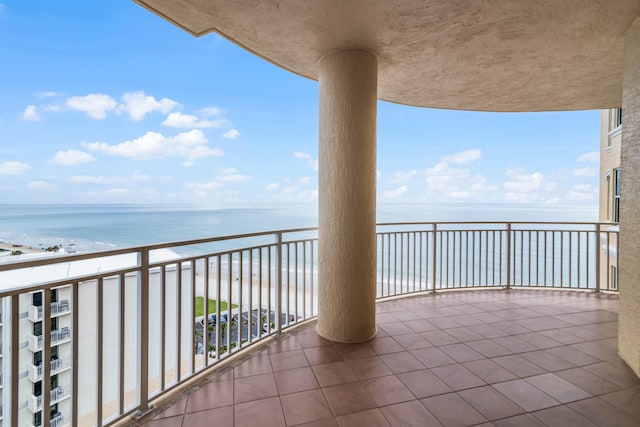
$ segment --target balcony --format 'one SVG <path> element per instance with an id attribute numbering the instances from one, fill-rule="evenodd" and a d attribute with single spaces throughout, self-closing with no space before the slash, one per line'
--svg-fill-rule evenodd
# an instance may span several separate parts
<path id="1" fill-rule="evenodd" d="M 103 369 L 92 372 L 94 389 L 85 388 L 79 399 L 101 403 L 95 412 L 72 414 L 71 425 L 112 425 L 130 416 L 149 412 L 151 401 L 165 409 L 162 397 L 177 386 L 215 377 L 216 383 L 193 393 L 187 408 L 178 406 L 162 414 L 158 408 L 146 417 L 180 413 L 186 425 L 198 425 L 204 409 L 215 409 L 218 417 L 275 417 L 274 423 L 302 424 L 316 415 L 346 423 L 356 420 L 364 425 L 395 420 L 399 411 L 447 424 L 448 416 L 462 414 L 479 423 L 517 417 L 536 418 L 566 414 L 601 425 L 600 414 L 616 413 L 623 421 L 628 408 L 615 408 L 640 383 L 616 355 L 618 297 L 607 276 L 607 263 L 617 263 L 617 257 L 606 258 L 600 244 L 602 237 L 617 240 L 617 230 L 598 223 L 423 223 L 419 224 L 379 224 L 377 235 L 377 336 L 370 342 L 350 346 L 320 338 L 313 327 L 318 310 L 317 242 L 316 229 L 298 229 L 182 242 L 65 257 L 64 263 L 109 260 L 100 270 L 72 278 L 60 277 L 24 288 L 24 294 L 66 286 L 80 298 L 82 310 L 69 310 L 71 325 L 77 324 L 81 332 L 66 328 L 52 331 L 52 345 L 79 340 L 70 350 L 69 365 L 52 366 L 53 370 L 95 362 Z M 155 250 L 196 245 L 212 245 L 197 254 L 175 259 L 152 259 Z M 124 354 L 126 333 L 140 330 L 135 358 Z M 250 359 L 235 365 L 232 377 L 225 359 L 241 351 Z M 54 258 L 28 262 L 29 268 L 44 268 L 62 261 Z M 42 348 L 42 337 L 30 336 L 29 348 L 36 352 Z M 196 296 L 213 302 L 196 315 Z M 42 368 L 30 366 L 29 378 L 40 379 Z M 136 390 L 126 389 L 130 377 L 143 386 Z M 138 313 L 133 323 L 125 323 L 128 309 Z M 204 317 L 222 319 L 205 326 Z M 113 263 L 114 256 L 126 256 L 121 263 Z M 103 358 L 107 347 L 116 357 Z M 141 297 L 132 302 L 127 299 L 139 292 Z M 43 403 L 30 402 L 32 409 Z"/>
<path id="2" fill-rule="evenodd" d="M 63 387 L 59 386 L 51 390 L 50 395 L 50 405 L 60 402 L 70 397 L 68 393 L 66 393 Z M 27 406 L 32 413 L 36 413 L 42 409 L 43 399 L 42 395 L 38 396 L 30 395 Z"/>
<path id="3" fill-rule="evenodd" d="M 65 419 L 63 415 L 64 414 L 59 413 L 51 417 L 50 422 L 50 427 L 64 427 L 69 425 L 69 424 Z M 39 425 L 35 427 L 42 427 L 42 424 L 39 424 Z"/>
<path id="4" fill-rule="evenodd" d="M 50 375 L 55 375 L 65 371 L 69 369 L 69 364 L 67 360 L 63 359 L 52 359 L 51 362 L 51 370 Z M 42 379 L 43 368 L 42 364 L 36 366 L 34 365 L 29 366 L 28 373 L 29 378 L 33 383 Z"/>
<path id="5" fill-rule="evenodd" d="M 70 340 L 70 327 L 64 327 L 58 330 L 51 330 L 51 338 L 50 345 L 57 345 L 62 344 Z M 31 334 L 28 339 L 28 347 L 32 352 L 36 352 L 42 350 L 43 342 L 43 336 L 41 335 L 36 336 Z"/>
<path id="6" fill-rule="evenodd" d="M 68 314 L 70 311 L 69 300 L 62 300 L 58 302 L 52 302 L 50 306 L 51 308 L 51 317 L 56 317 L 64 314 Z M 34 322 L 42 320 L 43 312 L 43 306 L 38 306 L 30 305 L 28 308 L 28 317 L 30 321 Z"/>

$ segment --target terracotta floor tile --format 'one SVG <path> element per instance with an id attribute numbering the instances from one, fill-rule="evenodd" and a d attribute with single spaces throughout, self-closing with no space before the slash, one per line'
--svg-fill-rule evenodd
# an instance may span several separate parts
<path id="1" fill-rule="evenodd" d="M 485 340 L 472 341 L 465 343 L 470 347 L 485 357 L 495 357 L 507 355 L 512 354 L 512 352 L 489 339 L 483 339 Z"/>
<path id="2" fill-rule="evenodd" d="M 552 408 L 546 409 L 532 413 L 532 415 L 544 423 L 547 427 L 593 427 L 597 426 L 581 415 L 565 406 L 557 406 Z"/>
<path id="3" fill-rule="evenodd" d="M 460 391 L 458 393 L 463 399 L 484 416 L 487 420 L 492 421 L 498 419 L 509 417 L 521 414 L 525 412 L 521 407 L 517 405 L 490 386 L 486 386 Z"/>
<path id="4" fill-rule="evenodd" d="M 438 348 L 444 352 L 459 363 L 486 358 L 484 356 L 470 347 L 464 343 L 460 343 L 458 344 L 454 344 L 443 346 L 441 346 Z"/>
<path id="5" fill-rule="evenodd" d="M 349 366 L 359 379 L 366 379 L 390 375 L 392 372 L 382 361 L 378 356 L 354 359 L 346 361 Z"/>
<path id="6" fill-rule="evenodd" d="M 315 421 L 309 423 L 301 424 L 296 427 L 338 427 L 338 423 L 336 419 L 332 416 L 331 418 Z"/>
<path id="7" fill-rule="evenodd" d="M 604 362 L 589 366 L 589 371 L 599 376 L 624 388 L 631 387 L 640 384 L 640 379 L 635 374 L 621 359 L 616 362 L 612 361 Z"/>
<path id="8" fill-rule="evenodd" d="M 411 329 L 411 331 L 418 333 L 437 330 L 440 329 L 429 321 L 430 320 L 423 319 L 413 320 L 404 322 L 405 325 Z M 387 329 L 388 333 L 390 331 Z"/>
<path id="9" fill-rule="evenodd" d="M 185 415 L 184 419 L 183 426 L 205 426 L 211 424 L 212 420 L 215 420 L 216 427 L 234 427 L 234 411 L 233 406 L 227 406 Z"/>
<path id="10" fill-rule="evenodd" d="M 375 402 L 368 392 L 360 382 L 354 382 L 328 387 L 323 389 L 326 398 L 335 416 L 357 412 L 369 409 L 376 408 Z"/>
<path id="11" fill-rule="evenodd" d="M 628 427 L 638 427 L 638 419 L 622 411 L 617 407 L 597 397 L 567 404 L 569 408 L 577 412 L 597 425 L 605 426 Z"/>
<path id="12" fill-rule="evenodd" d="M 312 366 L 312 369 L 321 387 L 326 387 L 339 384 L 356 381 L 358 378 L 351 368 L 346 362 L 341 361 L 328 364 Z"/>
<path id="13" fill-rule="evenodd" d="M 163 418 L 155 420 L 150 420 L 141 425 L 144 427 L 182 427 L 183 420 L 183 416 L 181 415 L 179 416 L 170 417 L 166 418 Z"/>
<path id="14" fill-rule="evenodd" d="M 614 384 L 590 372 L 588 367 L 584 367 L 574 368 L 555 372 L 556 375 L 584 390 L 594 396 L 607 393 L 610 393 L 622 389 L 619 385 Z"/>
<path id="15" fill-rule="evenodd" d="M 310 365 L 318 365 L 330 363 L 344 360 L 341 354 L 332 346 L 323 346 L 312 348 L 304 349 L 304 353 Z"/>
<path id="16" fill-rule="evenodd" d="M 432 345 L 437 346 L 457 343 L 461 341 L 446 332 L 441 330 L 436 331 L 431 331 L 418 334 L 432 344 Z"/>
<path id="17" fill-rule="evenodd" d="M 488 384 L 516 379 L 518 377 L 490 359 L 484 359 L 463 363 L 462 365 Z"/>
<path id="18" fill-rule="evenodd" d="M 444 427 L 465 427 L 481 423 L 487 420 L 483 416 L 464 400 L 454 392 L 449 394 L 441 395 L 420 400 L 421 402 L 437 419 Z"/>
<path id="19" fill-rule="evenodd" d="M 518 379 L 500 383 L 493 384 L 493 387 L 506 397 L 513 401 L 528 412 L 544 409 L 550 407 L 559 405 L 559 402 L 522 379 Z"/>
<path id="20" fill-rule="evenodd" d="M 286 336 L 279 339 L 272 345 L 269 348 L 269 353 L 276 353 L 293 351 L 302 349 L 296 337 L 292 335 Z"/>
<path id="21" fill-rule="evenodd" d="M 278 392 L 274 376 L 271 372 L 270 374 L 265 374 L 242 378 L 234 380 L 234 403 L 240 403 L 279 395 Z"/>
<path id="22" fill-rule="evenodd" d="M 314 373 L 310 367 L 305 367 L 275 372 L 274 375 L 278 390 L 280 395 L 303 391 L 319 388 L 320 387 Z"/>
<path id="23" fill-rule="evenodd" d="M 496 421 L 493 422 L 495 427 L 545 427 L 544 424 L 532 416 L 528 414 L 521 415 Z"/>
<path id="24" fill-rule="evenodd" d="M 432 368 L 455 363 L 455 360 L 450 357 L 445 353 L 435 347 L 430 347 L 411 351 L 410 353 L 423 364 L 426 368 Z"/>
<path id="25" fill-rule="evenodd" d="M 308 361 L 303 350 L 293 350 L 295 351 L 283 352 L 275 353 L 270 355 L 270 359 L 274 371 L 279 371 L 296 368 L 305 367 L 309 365 Z"/>
<path id="26" fill-rule="evenodd" d="M 378 408 L 337 417 L 338 425 L 341 427 L 361 427 L 365 426 L 370 427 L 390 427 L 390 425 L 382 414 Z"/>
<path id="27" fill-rule="evenodd" d="M 402 351 L 406 349 L 412 349 L 411 347 L 423 342 L 425 343 L 424 347 L 431 346 L 425 339 L 416 334 L 407 334 L 405 335 L 400 335 L 397 340 L 391 337 L 376 338 L 370 342 L 372 350 L 378 355 L 394 353 Z M 417 348 L 423 348 L 423 347 L 414 347 Z M 406 344 L 409 348 L 405 347 Z"/>
<path id="28" fill-rule="evenodd" d="M 567 369 L 575 367 L 573 364 L 553 354 L 546 350 L 539 350 L 536 351 L 521 353 L 520 356 L 550 372 Z"/>
<path id="29" fill-rule="evenodd" d="M 295 393 L 280 397 L 284 414 L 287 425 L 296 425 L 324 419 L 333 416 L 321 390 L 313 390 Z"/>
<path id="30" fill-rule="evenodd" d="M 392 337 L 385 337 L 383 338 L 375 338 L 369 342 L 363 343 L 354 344 L 336 343 L 334 345 L 335 348 L 341 355 L 344 360 L 371 356 L 377 355 L 373 348 L 373 343 L 377 341 L 388 340 L 394 341 Z"/>
<path id="31" fill-rule="evenodd" d="M 401 374 L 397 376 L 407 387 L 412 392 L 416 398 L 423 398 L 441 394 L 449 393 L 453 390 L 437 376 L 428 369 L 424 369 L 424 370 Z"/>
<path id="32" fill-rule="evenodd" d="M 272 367 L 269 355 L 260 355 L 258 356 L 254 356 L 247 360 L 243 362 L 238 366 L 234 370 L 234 378 L 239 378 L 248 376 L 268 373 L 272 372 Z"/>
<path id="33" fill-rule="evenodd" d="M 483 381 L 468 370 L 462 364 L 455 364 L 432 368 L 431 371 L 435 374 L 444 382 L 455 391 L 481 386 L 485 385 L 484 381 Z"/>
<path id="34" fill-rule="evenodd" d="M 468 327 L 463 327 L 459 328 L 454 328 L 446 330 L 446 333 L 453 337 L 457 340 L 461 342 L 480 340 L 485 339 L 485 336 L 473 331 Z M 436 345 L 442 345 L 441 343 Z M 430 339 L 426 337 L 426 335 L 425 338 Z"/>
<path id="35" fill-rule="evenodd" d="M 532 345 L 540 349 L 545 349 L 549 348 L 562 346 L 563 344 L 546 336 L 536 332 L 527 333 L 514 336 L 515 337 Z"/>
<path id="36" fill-rule="evenodd" d="M 425 369 L 425 366 L 421 363 L 414 357 L 408 352 L 400 352 L 396 353 L 387 354 L 379 356 L 385 365 L 395 374 L 419 370 Z"/>
<path id="37" fill-rule="evenodd" d="M 234 415 L 235 427 L 254 427 L 258 426 L 265 427 L 285 427 L 286 425 L 284 416 L 279 397 L 267 398 L 234 405 Z"/>
<path id="38" fill-rule="evenodd" d="M 383 414 L 392 426 L 413 427 L 440 427 L 441 425 L 433 415 L 427 410 L 423 404 L 415 400 L 410 401 L 380 408 Z"/>
<path id="39" fill-rule="evenodd" d="M 509 336 L 503 337 L 494 338 L 493 341 L 498 344 L 514 353 L 519 353 L 538 350 L 538 347 L 526 341 L 520 339 L 515 336 Z"/>
<path id="40" fill-rule="evenodd" d="M 558 347 L 547 349 L 548 352 L 577 366 L 581 366 L 593 364 L 599 362 L 600 360 L 587 354 L 577 350 L 568 346 L 564 346 L 562 347 Z"/>
<path id="41" fill-rule="evenodd" d="M 416 399 L 414 396 L 409 390 L 396 376 L 386 376 L 363 381 L 362 384 L 372 398 L 379 407 Z"/>
<path id="42" fill-rule="evenodd" d="M 601 396 L 602 399 L 609 403 L 634 416 L 640 421 L 640 386 L 634 387 Z"/>
<path id="43" fill-rule="evenodd" d="M 414 331 L 409 327 L 402 322 L 395 322 L 393 323 L 388 323 L 380 325 L 379 329 L 381 329 L 388 333 L 391 336 L 413 333 Z"/>
<path id="44" fill-rule="evenodd" d="M 300 334 L 296 335 L 298 342 L 303 349 L 308 348 L 324 346 L 331 345 L 331 341 L 325 339 L 319 336 L 314 329 L 313 333 L 304 334 L 300 335 Z"/>
<path id="45" fill-rule="evenodd" d="M 566 403 L 591 397 L 590 394 L 571 383 L 552 373 L 540 375 L 526 378 L 525 381 L 562 403 Z"/>
<path id="46" fill-rule="evenodd" d="M 546 371 L 538 366 L 530 362 L 518 355 L 509 355 L 491 359 L 504 368 L 521 378 L 545 373 Z"/>
<path id="47" fill-rule="evenodd" d="M 223 381 L 221 382 L 209 383 L 190 395 L 186 407 L 186 413 L 188 413 L 225 406 L 232 405 L 234 393 L 233 381 Z"/>
<path id="48" fill-rule="evenodd" d="M 184 397 L 164 410 L 152 418 L 154 419 L 158 419 L 162 418 L 171 417 L 184 414 L 188 398 Z"/>

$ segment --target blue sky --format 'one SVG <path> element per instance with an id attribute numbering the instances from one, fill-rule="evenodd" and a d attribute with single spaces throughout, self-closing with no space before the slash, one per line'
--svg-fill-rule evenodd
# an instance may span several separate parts
<path id="1" fill-rule="evenodd" d="M 254 203 L 311 202 L 317 199 L 317 141 L 318 92 L 317 83 L 292 74 L 256 57 L 214 34 L 196 39 L 130 1 L 0 1 L 0 203 L 190 203 L 214 208 Z M 499 202 L 597 205 L 599 111 L 548 113 L 487 113 L 425 109 L 379 102 L 378 115 L 378 202 Z"/>

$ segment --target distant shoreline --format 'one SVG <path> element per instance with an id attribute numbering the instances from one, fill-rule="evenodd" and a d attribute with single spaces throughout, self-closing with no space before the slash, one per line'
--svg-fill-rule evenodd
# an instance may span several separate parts
<path id="1" fill-rule="evenodd" d="M 24 245 L 17 243 L 8 242 L 0 241 L 0 257 L 8 253 L 15 251 L 20 251 L 25 254 L 32 253 L 40 253 L 45 251 L 38 247 L 28 246 L 30 245 Z"/>

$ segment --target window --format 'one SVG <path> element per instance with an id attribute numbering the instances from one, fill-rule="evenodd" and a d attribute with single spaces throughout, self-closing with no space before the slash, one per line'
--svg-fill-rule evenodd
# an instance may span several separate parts
<path id="1" fill-rule="evenodd" d="M 611 176 L 607 174 L 606 179 L 606 186 L 607 196 L 606 200 L 608 201 L 612 201 L 611 194 Z M 611 207 L 611 203 L 607 202 L 606 205 L 606 218 L 607 220 L 611 220 L 611 211 L 612 211 Z"/>
<path id="2" fill-rule="evenodd" d="M 32 294 L 32 304 L 35 306 L 42 306 L 43 304 L 43 293 L 41 292 L 36 292 Z"/>
<path id="3" fill-rule="evenodd" d="M 620 196 L 620 169 L 615 169 L 613 172 L 613 191 L 613 222 L 619 222 L 619 218 Z"/>
<path id="4" fill-rule="evenodd" d="M 622 125 L 622 108 L 618 108 L 614 109 L 614 128 L 616 128 Z"/>
<path id="5" fill-rule="evenodd" d="M 610 289 L 613 290 L 618 290 L 618 282 L 617 267 L 615 266 L 611 266 L 611 270 Z"/>

